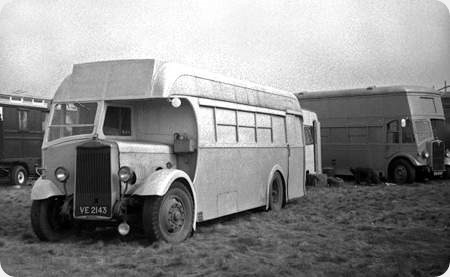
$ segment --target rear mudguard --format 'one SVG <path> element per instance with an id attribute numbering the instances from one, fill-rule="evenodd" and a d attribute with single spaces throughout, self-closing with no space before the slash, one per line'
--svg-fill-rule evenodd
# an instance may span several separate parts
<path id="1" fill-rule="evenodd" d="M 35 181 L 31 191 L 31 200 L 41 200 L 49 198 L 55 196 L 61 196 L 65 194 L 60 190 L 56 184 L 55 184 L 50 180 L 46 179 L 42 179 L 42 177 L 39 177 L 39 179 Z"/>
<path id="2" fill-rule="evenodd" d="M 192 194 L 194 205 L 194 218 L 193 227 L 195 231 L 197 219 L 197 202 L 195 189 L 191 180 L 189 176 L 183 171 L 176 169 L 162 169 L 155 172 L 146 178 L 141 185 L 139 185 L 134 191 L 131 187 L 131 194 L 141 196 L 149 196 L 154 195 L 161 196 L 165 195 L 174 181 L 180 179 L 184 181 L 189 187 Z"/>

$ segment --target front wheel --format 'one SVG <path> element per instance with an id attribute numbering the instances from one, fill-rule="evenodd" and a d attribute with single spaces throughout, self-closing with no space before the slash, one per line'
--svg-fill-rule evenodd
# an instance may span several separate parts
<path id="1" fill-rule="evenodd" d="M 62 210 L 64 199 L 63 197 L 52 197 L 44 200 L 33 200 L 31 210 L 31 221 L 33 230 L 40 240 L 45 241 L 56 241 L 60 240 L 67 235 L 72 229 L 73 222 L 68 215 L 63 215 Z"/>
<path id="2" fill-rule="evenodd" d="M 171 187 L 164 196 L 150 196 L 145 199 L 143 209 L 143 225 L 145 233 L 150 240 L 163 240 L 170 243 L 178 243 L 183 241 L 190 236 L 193 228 L 194 206 L 192 198 L 189 192 L 183 184 L 179 182 L 174 182 Z"/>
<path id="3" fill-rule="evenodd" d="M 446 171 L 444 171 L 443 176 L 444 179 L 450 179 L 450 166 L 446 166 L 445 169 L 446 167 Z"/>
<path id="4" fill-rule="evenodd" d="M 411 163 L 405 160 L 402 159 L 394 161 L 391 167 L 391 179 L 396 183 L 400 184 L 411 183 L 415 181 L 416 174 L 416 170 L 415 169 L 411 164 Z"/>

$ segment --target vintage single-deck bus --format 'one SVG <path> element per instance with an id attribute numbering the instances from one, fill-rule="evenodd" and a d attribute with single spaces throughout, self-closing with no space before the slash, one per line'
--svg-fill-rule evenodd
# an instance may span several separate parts
<path id="1" fill-rule="evenodd" d="M 26 95 L 18 95 L 0 94 L 0 175 L 9 177 L 10 184 L 17 185 L 25 185 L 30 175 L 36 176 L 35 169 L 41 165 L 41 148 L 44 132 L 44 126 L 48 113 L 50 100 Z"/>
<path id="2" fill-rule="evenodd" d="M 412 182 L 418 174 L 425 174 L 429 173 L 442 174 L 445 169 L 445 158 L 446 152 L 442 136 L 444 125 L 444 118 L 440 94 L 434 90 L 429 88 L 406 86 L 394 86 L 390 87 L 372 87 L 360 89 L 356 89 L 302 93 L 297 94 L 304 108 L 315 110 L 321 121 L 322 155 L 323 166 L 334 167 L 336 174 L 341 175 L 350 175 L 349 167 L 364 167 L 371 168 L 380 175 L 385 176 L 398 183 Z"/>
<path id="3" fill-rule="evenodd" d="M 189 236 L 199 222 L 261 206 L 278 211 L 287 201 L 304 195 L 304 152 L 302 110 L 296 97 L 291 93 L 232 79 L 184 66 L 155 60 L 121 60 L 74 65 L 72 73 L 63 82 L 55 93 L 43 146 L 43 174 L 32 187 L 31 221 L 35 233 L 42 240 L 57 240 L 63 237 L 76 221 L 81 226 L 87 223 L 117 226 L 120 234 L 127 234 L 131 226 L 141 224 L 149 239 L 160 239 L 170 242 L 179 242 Z"/>
<path id="4" fill-rule="evenodd" d="M 307 185 L 313 185 L 314 178 L 310 176 L 322 173 L 321 156 L 321 148 L 320 127 L 320 123 L 316 113 L 305 109 L 303 109 L 303 122 L 304 126 L 305 146 L 305 167 L 306 179 Z"/>

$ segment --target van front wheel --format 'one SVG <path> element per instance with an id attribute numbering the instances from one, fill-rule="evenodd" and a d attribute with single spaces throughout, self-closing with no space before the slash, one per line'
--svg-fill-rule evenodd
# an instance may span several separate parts
<path id="1" fill-rule="evenodd" d="M 415 169 L 411 164 L 411 163 L 405 160 L 401 159 L 399 159 L 394 162 L 391 167 L 391 178 L 395 183 L 402 184 L 407 183 L 411 183 L 415 181 L 416 174 L 416 170 Z"/>
<path id="2" fill-rule="evenodd" d="M 178 243 L 183 241 L 190 236 L 193 228 L 194 207 L 192 198 L 190 194 L 182 183 L 175 181 L 164 196 L 150 196 L 145 199 L 143 209 L 143 225 L 146 236 L 151 240 L 163 240 L 170 243 Z"/>

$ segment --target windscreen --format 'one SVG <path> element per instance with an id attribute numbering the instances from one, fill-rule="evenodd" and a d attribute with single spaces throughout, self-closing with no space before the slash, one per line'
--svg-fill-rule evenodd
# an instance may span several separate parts
<path id="1" fill-rule="evenodd" d="M 53 116 L 50 122 L 48 141 L 52 141 L 60 138 L 77 135 L 88 134 L 92 134 L 94 127 L 94 122 L 97 109 L 97 103 L 68 103 L 64 104 L 55 104 Z"/>
<path id="2" fill-rule="evenodd" d="M 434 137 L 435 139 L 439 139 L 444 140 L 445 136 L 445 121 L 442 119 L 431 119 L 431 123 L 433 131 Z"/>
<path id="3" fill-rule="evenodd" d="M 417 139 L 419 143 L 431 138 L 433 138 L 433 134 L 432 129 L 428 120 L 420 119 L 422 120 L 416 120 L 414 121 L 414 125 L 415 131 L 417 135 Z"/>

